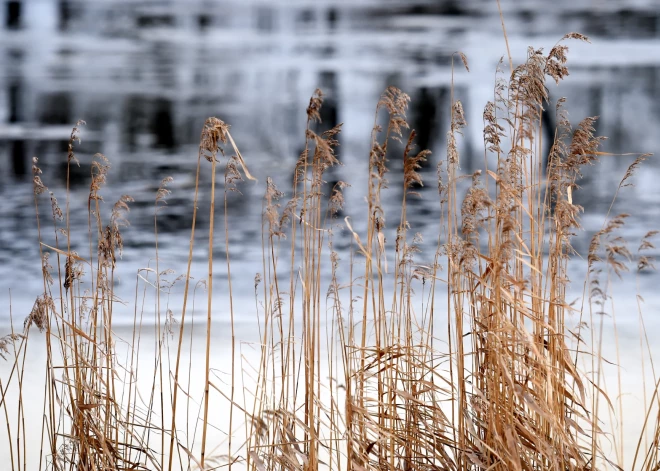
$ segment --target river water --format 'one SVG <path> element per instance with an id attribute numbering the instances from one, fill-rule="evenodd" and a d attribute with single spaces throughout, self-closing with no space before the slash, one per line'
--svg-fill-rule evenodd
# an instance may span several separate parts
<path id="1" fill-rule="evenodd" d="M 103 194 L 106 215 L 120 194 L 132 195 L 130 226 L 124 230 L 125 251 L 117 272 L 117 293 L 131 303 L 139 268 L 155 265 L 154 202 L 161 179 L 172 176 L 171 194 L 158 216 L 160 269 L 172 268 L 176 274 L 184 273 L 188 250 L 199 133 L 206 117 L 216 116 L 230 124 L 233 136 L 257 182 L 242 183 L 239 194 L 229 194 L 230 247 L 235 295 L 248 309 L 238 309 L 238 323 L 254 324 L 254 275 L 261 270 L 261 217 L 266 178 L 271 177 L 288 197 L 296 159 L 304 144 L 305 108 L 315 88 L 322 88 L 327 97 L 322 115 L 326 126 L 343 122 L 339 155 L 343 165 L 331 171 L 329 181 L 347 180 L 346 211 L 358 233 L 364 226 L 364 200 L 370 132 L 379 95 L 390 84 L 411 94 L 410 123 L 419 132 L 420 145 L 433 151 L 428 167 L 422 172 L 427 184 L 407 209 L 412 231 L 424 233 L 426 258 L 434 254 L 439 215 L 435 167 L 445 154 L 451 88 L 464 105 L 468 124 L 460 144 L 462 173 L 469 174 L 483 163 L 483 105 L 492 98 L 497 63 L 508 54 L 495 1 L 361 1 L 225 2 L 203 1 L 103 2 L 80 3 L 39 0 L 7 3 L 0 39 L 0 154 L 5 161 L 0 178 L 0 325 L 8 327 L 10 308 L 14 322 L 19 324 L 43 289 L 31 175 L 31 156 L 38 156 L 43 180 L 65 208 L 66 142 L 77 119 L 87 120 L 75 149 L 82 166 L 73 168 L 70 201 L 73 248 L 86 254 L 88 177 L 94 152 L 103 152 L 112 165 Z M 572 123 L 599 114 L 598 134 L 609 136 L 602 149 L 619 156 L 603 156 L 600 164 L 588 170 L 574 199 L 585 208 L 582 230 L 573 241 L 578 252 L 584 256 L 592 234 L 602 227 L 620 179 L 638 154 L 660 151 L 660 6 L 657 2 L 561 1 L 502 2 L 513 62 L 524 61 L 528 45 L 548 50 L 565 34 L 574 30 L 590 36 L 591 44 L 569 42 L 569 77 L 558 87 L 548 81 L 552 101 L 564 96 Z M 623 188 L 610 213 L 631 213 L 623 232 L 633 251 L 646 231 L 660 229 L 660 164 L 651 156 L 633 178 L 635 186 Z M 638 343 L 636 291 L 643 295 L 647 314 L 659 310 L 658 275 L 626 275 L 612 285 L 623 348 L 627 356 Z M 194 274 L 197 280 L 206 277 L 209 183 L 208 164 L 203 171 Z M 401 164 L 393 159 L 390 189 L 383 202 L 391 230 L 399 219 Z M 574 296 L 581 296 L 585 263 L 578 258 L 571 267 Z M 348 261 L 349 232 L 336 230 L 335 249 Z M 468 56 L 470 72 L 457 65 L 452 75 L 452 58 L 456 50 Z M 631 390 L 637 389 L 640 378 L 634 358 L 628 360 Z M 221 266 L 224 260 L 224 239 L 217 237 L 214 254 Z M 132 324 L 132 308 L 115 317 L 116 324 Z M 222 300 L 226 277 L 219 268 L 217 288 Z M 222 325 L 228 321 L 227 309 L 219 308 L 215 318 Z M 49 215 L 50 201 L 40 198 L 40 213 Z M 660 327 L 650 319 L 648 328 Z"/>
<path id="2" fill-rule="evenodd" d="M 38 156 L 43 180 L 64 207 L 65 153 L 69 131 L 77 119 L 86 119 L 76 151 L 82 166 L 72 170 L 71 219 L 75 246 L 85 243 L 87 195 L 92 154 L 102 151 L 112 164 L 104 194 L 107 212 L 121 193 L 134 197 L 125 238 L 126 279 L 155 256 L 153 238 L 153 206 L 156 190 L 163 177 L 174 177 L 167 208 L 158 215 L 162 263 L 177 269 L 187 253 L 198 137 L 204 118 L 215 115 L 232 125 L 232 133 L 258 183 L 243 183 L 240 196 L 231 195 L 229 206 L 233 257 L 243 271 L 259 272 L 261 235 L 261 203 L 268 175 L 287 193 L 303 140 L 306 103 L 316 87 L 323 89 L 327 98 L 322 116 L 326 125 L 344 122 L 339 155 L 344 166 L 333 170 L 328 179 L 348 181 L 346 216 L 362 221 L 369 134 L 378 97 L 387 85 L 396 85 L 412 96 L 409 119 L 419 135 L 420 146 L 433 150 L 420 199 L 412 204 L 408 215 L 414 231 L 430 231 L 429 248 L 434 244 L 433 229 L 439 216 L 434 167 L 444 157 L 454 51 L 462 51 L 468 57 L 471 73 L 456 66 L 453 78 L 455 96 L 463 101 L 468 125 L 460 142 L 462 172 L 469 173 L 483 165 L 482 114 L 486 101 L 492 99 L 496 65 L 507 51 L 495 2 L 275 2 L 266 6 L 258 2 L 146 2 L 142 4 L 95 2 L 84 7 L 67 2 L 39 0 L 6 7 L 2 46 L 3 62 L 0 107 L 0 152 L 7 163 L 0 175 L 0 292 L 7 301 L 9 288 L 14 288 L 13 301 L 29 303 L 40 292 L 38 248 L 30 172 L 32 156 Z M 559 88 L 548 82 L 552 101 L 565 95 L 573 124 L 587 116 L 600 115 L 597 133 L 610 137 L 603 150 L 615 153 L 655 152 L 660 145 L 660 6 L 653 2 L 636 2 L 624 8 L 605 1 L 544 3 L 530 2 L 503 4 L 511 53 L 516 64 L 525 59 L 527 46 L 551 48 L 564 34 L 575 30 L 591 36 L 592 44 L 569 42 L 569 76 Z M 583 253 L 593 232 L 601 227 L 619 180 L 636 155 L 604 157 L 602 164 L 588 170 L 575 199 L 585 207 L 584 232 L 577 235 L 576 248 Z M 611 212 L 631 212 L 625 232 L 633 246 L 657 219 L 660 200 L 655 176 L 659 166 L 651 157 L 634 179 L 636 186 L 622 190 Z M 394 188 L 385 201 L 385 210 L 396 222 L 401 193 Z M 400 177 L 400 163 L 393 161 L 391 182 Z M 206 177 L 201 201 L 209 201 L 208 181 Z M 202 204 L 201 226 L 209 219 Z M 47 198 L 42 200 L 42 212 L 49 213 Z"/>

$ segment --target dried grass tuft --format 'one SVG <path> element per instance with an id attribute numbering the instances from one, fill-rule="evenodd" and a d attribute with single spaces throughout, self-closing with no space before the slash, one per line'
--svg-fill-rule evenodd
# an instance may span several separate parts
<path id="1" fill-rule="evenodd" d="M 557 127 L 547 160 L 543 154 L 541 116 L 548 104 L 547 80 L 559 82 L 568 75 L 566 46 L 559 42 L 548 54 L 530 47 L 526 61 L 495 83 L 493 100 L 483 109 L 484 155 L 497 165 L 468 175 L 460 173 L 461 138 L 467 124 L 462 104 L 452 94 L 446 156 L 437 169 L 440 214 L 436 252 L 425 255 L 422 236 L 407 218 L 409 197 L 419 197 L 424 183 L 421 169 L 431 152 L 415 149 L 415 130 L 410 130 L 406 115 L 410 97 L 395 87 L 388 87 L 377 102 L 369 153 L 365 160 L 367 208 L 362 226 L 339 222 L 349 184 L 341 180 L 327 189 L 326 173 L 340 163 L 336 155 L 342 124 L 318 135 L 311 127 L 320 120 L 324 94 L 317 89 L 308 103 L 304 150 L 297 160 L 289 198 L 267 177 L 262 206 L 262 270 L 246 282 L 254 286 L 259 363 L 244 365 L 235 332 L 233 286 L 245 273 L 232 274 L 228 193 L 239 193 L 243 179 L 254 180 L 224 121 L 209 117 L 201 131 L 187 272 L 170 282 L 171 270 L 161 268 L 158 250 L 158 215 L 165 210 L 172 178 L 163 179 L 154 200 L 155 265 L 136 273 L 135 318 L 128 359 L 119 359 L 113 323 L 116 266 L 121 255 L 131 196 L 120 196 L 104 223 L 102 192 L 111 163 L 101 154 L 94 155 L 88 200 L 87 244 L 78 245 L 82 232 L 70 226 L 68 182 L 64 212 L 49 191 L 55 246 L 44 244 L 38 197 L 48 191 L 35 157 L 32 167 L 44 290 L 25 319 L 24 331 L 0 338 L 0 356 L 14 363 L 10 377 L 0 387 L 7 417 L 6 388 L 18 388 L 18 426 L 9 428 L 13 469 L 26 469 L 25 439 L 23 390 L 25 354 L 32 327 L 44 332 L 47 355 L 40 457 L 49 458 L 40 468 L 64 470 L 215 469 L 221 467 L 262 470 L 437 470 L 474 471 L 623 469 L 623 451 L 618 445 L 615 459 L 607 455 L 607 441 L 623 440 L 623 429 L 603 430 L 603 408 L 624 419 L 620 399 L 607 394 L 602 374 L 603 319 L 611 315 L 607 278 L 624 276 L 636 257 L 638 272 L 654 269 L 655 230 L 645 234 L 634 256 L 619 233 L 629 215 L 610 216 L 588 246 L 585 307 L 567 300 L 572 241 L 580 226 L 581 207 L 573 202 L 583 171 L 597 162 L 605 138 L 595 135 L 595 116 L 571 126 L 561 99 L 556 105 Z M 205 384 L 186 384 L 186 354 L 183 345 L 192 328 L 187 314 L 202 170 L 211 172 L 207 278 L 196 283 L 206 295 Z M 218 308 L 229 311 L 231 340 L 228 381 L 221 381 L 211 361 L 212 318 Z M 214 262 L 216 172 L 228 147 L 224 178 L 225 269 Z M 221 400 L 229 412 L 226 443 L 215 449 L 208 433 L 214 426 L 209 404 Z M 154 351 L 146 351 L 141 339 L 145 299 L 154 300 Z M 660 422 L 645 431 L 652 440 L 639 470 L 657 469 Z M 382 202 L 389 185 L 396 186 L 401 199 L 394 223 Z M 185 283 L 181 318 L 169 301 L 175 283 Z M 212 282 L 219 272 L 228 276 L 221 281 L 229 302 L 219 307 Z M 78 163 L 72 148 L 80 138 L 80 121 L 72 131 L 67 156 L 67 166 Z M 617 189 L 623 189 L 648 155 L 641 155 L 629 168 Z M 404 172 L 390 174 L 389 162 L 398 159 Z M 150 390 L 139 389 L 137 377 L 150 379 Z M 146 356 L 154 361 L 146 372 L 137 359 Z M 351 245 L 342 252 L 335 248 L 341 236 Z M 588 40 L 573 32 L 562 39 Z M 397 237 L 387 241 L 388 223 Z M 469 72 L 467 57 L 457 54 Z M 657 405 L 657 387 L 649 406 Z"/>

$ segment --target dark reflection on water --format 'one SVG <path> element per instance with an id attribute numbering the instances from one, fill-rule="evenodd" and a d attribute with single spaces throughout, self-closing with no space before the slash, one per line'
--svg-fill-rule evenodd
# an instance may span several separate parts
<path id="1" fill-rule="evenodd" d="M 151 258 L 154 200 L 161 179 L 173 175 L 172 194 L 159 216 L 161 247 L 177 260 L 185 259 L 192 216 L 196 146 L 205 117 L 218 116 L 232 125 L 232 133 L 260 184 L 246 183 L 227 200 L 235 258 L 255 262 L 237 268 L 257 271 L 261 244 L 261 214 L 265 177 L 270 176 L 288 194 L 296 160 L 304 145 L 305 107 L 316 86 L 326 93 L 319 133 L 344 122 L 338 155 L 343 165 L 326 175 L 330 184 L 348 180 L 346 215 L 361 227 L 370 131 L 378 97 L 387 85 L 397 85 L 412 96 L 409 119 L 417 133 L 419 146 L 433 151 L 422 172 L 426 183 L 409 202 L 408 216 L 413 232 L 424 232 L 429 258 L 435 249 L 440 212 L 435 169 L 445 153 L 453 79 L 454 97 L 462 99 L 469 125 L 461 142 L 461 170 L 466 175 L 484 166 L 481 110 L 492 97 L 497 61 L 506 52 L 494 1 L 436 1 L 276 2 L 269 4 L 215 1 L 83 2 L 46 0 L 5 2 L 0 43 L 0 154 L 6 163 L 0 172 L 0 256 L 3 291 L 16 280 L 39 278 L 38 248 L 30 176 L 31 156 L 38 156 L 43 179 L 64 205 L 67 141 L 75 120 L 86 119 L 76 151 L 81 164 L 70 168 L 72 226 L 80 228 L 81 239 L 73 242 L 83 247 L 87 221 L 87 194 L 93 153 L 102 152 L 113 163 L 104 194 L 107 210 L 122 193 L 133 195 L 131 226 L 126 233 L 127 257 Z M 552 101 L 566 95 L 572 121 L 599 114 L 598 133 L 610 136 L 604 148 L 615 153 L 658 151 L 660 116 L 660 6 L 650 1 L 631 8 L 553 2 L 552 9 L 540 1 L 504 6 L 514 62 L 524 61 L 527 45 L 549 49 L 565 32 L 579 31 L 593 36 L 593 45 L 570 44 L 571 75 L 559 89 L 548 82 Z M 634 157 L 605 157 L 601 166 L 588 170 L 575 200 L 599 216 L 584 219 L 588 231 L 578 236 L 576 246 L 583 252 L 591 233 L 599 228 L 619 179 Z M 630 220 L 627 230 L 632 239 L 640 236 L 658 216 L 657 164 L 651 159 L 634 187 L 623 190 L 612 212 L 637 212 L 643 206 L 644 218 Z M 400 149 L 393 150 L 389 191 L 384 198 L 390 242 L 399 217 L 402 194 Z M 210 196 L 208 167 L 203 167 L 198 226 L 206 228 Z M 546 149 L 556 123 L 552 103 L 543 115 Z M 469 74 L 457 65 L 452 76 L 452 57 L 457 49 L 467 53 L 472 70 Z M 348 247 L 345 233 L 336 240 L 335 247 Z M 43 197 L 41 211 L 47 213 L 50 203 Z M 222 203 L 222 181 L 217 202 Z"/>

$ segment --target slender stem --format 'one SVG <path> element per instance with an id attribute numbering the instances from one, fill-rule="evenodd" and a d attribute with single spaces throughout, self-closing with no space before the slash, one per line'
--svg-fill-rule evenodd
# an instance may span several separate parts
<path id="1" fill-rule="evenodd" d="M 204 399 L 204 409 L 201 454 L 200 463 L 204 470 L 208 422 L 209 392 L 210 359 L 211 337 L 212 313 L 213 275 L 213 245 L 214 223 L 215 199 L 216 169 L 216 158 L 214 154 L 212 157 L 212 170 L 210 218 L 209 237 L 208 272 L 208 289 L 206 345 L 205 368 Z"/>

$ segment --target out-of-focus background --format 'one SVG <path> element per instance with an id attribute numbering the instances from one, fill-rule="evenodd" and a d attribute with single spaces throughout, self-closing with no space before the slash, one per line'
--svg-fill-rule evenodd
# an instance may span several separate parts
<path id="1" fill-rule="evenodd" d="M 232 133 L 259 185 L 247 182 L 230 201 L 234 258 L 251 274 L 259 270 L 261 235 L 261 203 L 265 178 L 270 175 L 287 193 L 295 161 L 304 144 L 305 108 L 315 87 L 326 93 L 322 117 L 326 128 L 343 121 L 339 156 L 345 166 L 332 170 L 328 179 L 349 181 L 347 214 L 359 219 L 371 129 L 377 99 L 388 84 L 398 86 L 412 97 L 409 120 L 418 133 L 419 146 L 434 151 L 424 176 L 428 184 L 408 212 L 414 231 L 437 227 L 439 211 L 434 168 L 444 156 L 449 114 L 453 52 L 462 51 L 469 59 L 470 73 L 455 59 L 454 94 L 463 101 L 468 125 L 460 143 L 462 172 L 469 173 L 483 165 L 482 112 L 487 101 L 492 99 L 498 61 L 507 54 L 496 0 L 160 0 L 1 0 L 0 5 L 0 298 L 5 307 L 9 287 L 16 298 L 34 299 L 42 290 L 31 176 L 32 156 L 38 156 L 43 180 L 64 207 L 67 141 L 76 120 L 86 120 L 76 152 L 82 166 L 72 170 L 71 224 L 81 232 L 73 245 L 85 248 L 87 196 L 92 155 L 101 151 L 113 164 L 104 193 L 107 209 L 123 193 L 135 197 L 125 238 L 127 263 L 143 267 L 153 256 L 153 204 L 160 179 L 174 176 L 168 207 L 160 213 L 160 250 L 175 265 L 185 260 L 191 219 L 194 176 L 200 131 L 205 118 L 215 115 L 232 125 Z M 592 44 L 568 42 L 570 77 L 559 87 L 548 81 L 552 100 L 565 96 L 573 124 L 588 116 L 601 115 L 596 131 L 609 137 L 603 149 L 613 153 L 657 152 L 660 145 L 660 3 L 656 0 L 501 0 L 513 62 L 524 61 L 528 45 L 548 50 L 566 33 L 577 31 L 590 37 Z M 602 223 L 618 183 L 634 156 L 604 157 L 602 163 L 589 171 L 576 198 L 587 210 L 584 233 L 578 235 L 576 246 L 580 251 Z M 660 219 L 660 187 L 657 183 L 659 165 L 651 158 L 635 178 L 636 187 L 624 190 L 612 211 L 633 213 L 626 231 L 634 243 Z M 396 213 L 400 192 L 384 203 Z M 548 130 L 554 127 L 554 113 L 546 113 Z M 43 213 L 50 214 L 47 199 L 41 199 Z M 396 180 L 398 164 L 393 162 L 392 180 Z M 209 218 L 202 210 L 202 224 Z"/>

